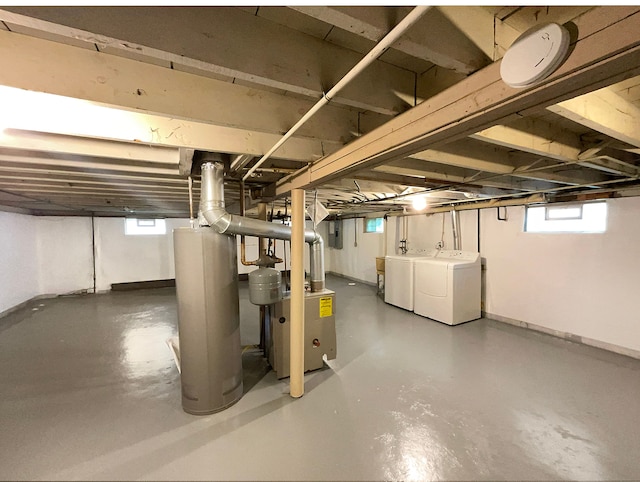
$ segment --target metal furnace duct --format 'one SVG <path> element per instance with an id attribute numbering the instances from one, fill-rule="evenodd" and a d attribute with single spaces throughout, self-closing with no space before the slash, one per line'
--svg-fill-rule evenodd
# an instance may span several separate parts
<path id="1" fill-rule="evenodd" d="M 225 409 L 240 399 L 243 394 L 242 358 L 239 321 L 239 306 L 236 241 L 234 237 L 221 235 L 208 228 L 176 228 L 173 233 L 174 239 L 175 269 L 178 310 L 181 365 L 182 405 L 185 412 L 197 415 L 209 414 Z"/>
<path id="2" fill-rule="evenodd" d="M 458 210 L 452 209 L 451 212 L 452 225 L 453 243 L 453 250 L 461 250 L 460 227 L 460 219 Z"/>
<path id="3" fill-rule="evenodd" d="M 291 228 L 284 225 L 230 214 L 225 210 L 224 195 L 224 170 L 222 164 L 208 162 L 201 165 L 202 179 L 200 209 L 202 215 L 210 225 L 219 233 L 254 236 L 285 240 L 291 240 Z M 310 246 L 310 283 L 312 292 L 324 290 L 325 284 L 324 257 L 324 242 L 321 236 L 313 230 L 305 230 L 305 240 Z"/>

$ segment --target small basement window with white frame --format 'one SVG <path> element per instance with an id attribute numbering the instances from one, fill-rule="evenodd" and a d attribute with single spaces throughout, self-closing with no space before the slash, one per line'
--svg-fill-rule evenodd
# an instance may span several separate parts
<path id="1" fill-rule="evenodd" d="M 602 233 L 606 231 L 607 211 L 607 205 L 606 201 L 577 204 L 563 204 L 539 206 L 527 206 L 525 216 L 525 232 L 536 233 Z"/>
<path id="2" fill-rule="evenodd" d="M 125 218 L 125 235 L 162 235 L 166 234 L 166 224 L 165 219 L 149 219 Z"/>
<path id="3" fill-rule="evenodd" d="M 384 233 L 384 218 L 380 217 L 374 218 L 364 218 L 364 233 Z"/>

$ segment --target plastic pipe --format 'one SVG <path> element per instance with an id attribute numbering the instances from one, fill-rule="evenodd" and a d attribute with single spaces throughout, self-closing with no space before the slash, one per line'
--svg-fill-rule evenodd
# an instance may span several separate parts
<path id="1" fill-rule="evenodd" d="M 246 181 L 253 173 L 257 169 L 324 105 L 328 103 L 335 95 L 383 53 L 427 12 L 432 7 L 428 6 L 416 6 L 413 10 L 396 25 L 386 36 L 382 38 L 370 52 L 364 57 L 339 81 L 287 132 L 283 136 L 245 175 L 242 179 Z"/>

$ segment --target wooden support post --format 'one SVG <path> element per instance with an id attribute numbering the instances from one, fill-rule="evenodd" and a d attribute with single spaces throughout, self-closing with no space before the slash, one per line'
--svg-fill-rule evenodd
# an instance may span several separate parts
<path id="1" fill-rule="evenodd" d="M 305 191 L 300 189 L 293 189 L 292 194 L 292 202 L 291 275 L 290 352 L 290 395 L 295 398 L 301 397 L 304 393 L 304 263 L 305 199 Z"/>

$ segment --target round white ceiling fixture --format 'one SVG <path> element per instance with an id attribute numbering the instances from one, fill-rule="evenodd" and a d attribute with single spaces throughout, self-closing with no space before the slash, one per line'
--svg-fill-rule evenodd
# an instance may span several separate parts
<path id="1" fill-rule="evenodd" d="M 501 62 L 500 73 L 503 81 L 508 85 L 515 88 L 522 88 L 531 86 L 553 73 L 565 59 L 568 53 L 570 41 L 570 35 L 567 29 L 559 24 L 551 23 L 531 28 L 520 36 L 516 40 L 506 52 Z"/>

